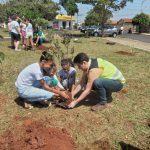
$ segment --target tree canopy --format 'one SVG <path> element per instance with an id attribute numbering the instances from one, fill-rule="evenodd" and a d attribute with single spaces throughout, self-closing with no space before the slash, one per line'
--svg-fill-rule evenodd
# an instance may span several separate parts
<path id="1" fill-rule="evenodd" d="M 79 3 L 93 5 L 93 9 L 89 12 L 87 17 L 86 18 L 86 24 L 94 24 L 94 21 L 96 25 L 98 23 L 100 24 L 104 24 L 111 16 L 112 18 L 112 12 L 115 11 L 119 10 L 126 6 L 127 2 L 133 2 L 133 0 L 60 0 L 60 4 L 65 8 L 66 4 L 71 1 L 73 2 L 71 3 Z"/>
<path id="2" fill-rule="evenodd" d="M 138 25 L 143 25 L 148 26 L 150 23 L 150 17 L 147 15 L 143 13 L 139 14 L 137 14 L 133 19 L 133 24 Z"/>
<path id="3" fill-rule="evenodd" d="M 42 18 L 46 20 L 50 20 L 54 19 L 57 14 L 57 10 L 59 10 L 59 6 L 51 0 L 9 0 L 5 2 L 7 3 L 1 3 L 0 6 L 0 19 L 2 20 L 6 20 L 11 16 L 14 14 L 16 14 L 22 17 L 28 18 L 34 20 L 38 18 Z"/>
<path id="4" fill-rule="evenodd" d="M 60 2 L 62 6 L 63 6 L 67 13 L 67 14 L 72 16 L 76 13 L 78 13 L 78 7 L 75 1 L 76 0 L 72 0 L 66 1 L 68 0 L 63 0 Z"/>

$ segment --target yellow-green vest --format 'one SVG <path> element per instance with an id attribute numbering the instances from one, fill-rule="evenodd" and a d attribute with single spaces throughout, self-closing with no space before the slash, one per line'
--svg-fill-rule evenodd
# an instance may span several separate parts
<path id="1" fill-rule="evenodd" d="M 122 82 L 123 83 L 125 83 L 125 79 L 121 72 L 118 70 L 116 66 L 115 66 L 111 63 L 107 61 L 100 58 L 97 58 L 98 66 L 99 68 L 103 70 L 103 73 L 98 77 L 101 78 L 105 78 L 109 79 L 118 80 Z"/>

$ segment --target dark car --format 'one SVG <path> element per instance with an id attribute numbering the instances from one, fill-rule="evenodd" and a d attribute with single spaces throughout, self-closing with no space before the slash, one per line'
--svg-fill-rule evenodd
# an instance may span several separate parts
<path id="1" fill-rule="evenodd" d="M 98 28 L 98 26 L 92 25 L 93 26 L 88 26 L 82 27 L 80 28 L 80 32 L 84 33 L 88 33 L 86 32 L 91 33 L 91 31 L 93 31 Z"/>
<path id="2" fill-rule="evenodd" d="M 85 27 L 80 27 L 80 32 L 85 33 L 86 33 L 88 26 L 83 26 Z"/>
<path id="3" fill-rule="evenodd" d="M 115 38 L 118 34 L 118 29 L 114 26 L 104 26 L 104 30 L 103 28 L 104 32 L 104 36 L 111 36 Z M 96 37 L 101 36 L 102 36 L 102 27 L 100 27 L 96 29 L 90 33 L 92 35 Z"/>

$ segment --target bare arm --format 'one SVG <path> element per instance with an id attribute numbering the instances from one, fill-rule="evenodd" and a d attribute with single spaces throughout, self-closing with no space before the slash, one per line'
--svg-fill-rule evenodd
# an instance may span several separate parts
<path id="1" fill-rule="evenodd" d="M 93 85 L 94 80 L 98 78 L 100 76 L 101 72 L 101 70 L 96 68 L 92 69 L 91 69 L 88 75 L 88 81 L 86 87 L 86 88 L 80 96 L 81 97 L 77 98 L 76 103 L 77 101 L 77 103 L 81 101 L 91 92 Z"/>
<path id="2" fill-rule="evenodd" d="M 74 98 L 75 95 L 80 91 L 81 91 L 83 84 L 84 79 L 85 81 L 85 74 L 83 72 L 83 74 L 79 82 L 79 84 L 75 87 L 77 88 L 72 89 L 72 97 Z"/>
<path id="3" fill-rule="evenodd" d="M 56 95 L 59 95 L 67 99 L 69 99 L 69 96 L 63 91 L 61 91 L 52 87 L 48 86 L 44 80 L 40 80 L 40 83 L 41 85 L 44 89 L 53 93 Z"/>

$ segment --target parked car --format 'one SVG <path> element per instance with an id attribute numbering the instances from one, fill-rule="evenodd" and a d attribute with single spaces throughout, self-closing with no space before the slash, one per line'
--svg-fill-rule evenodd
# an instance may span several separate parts
<path id="1" fill-rule="evenodd" d="M 85 33 L 86 33 L 88 26 L 85 26 L 80 28 L 80 32 Z"/>
<path id="2" fill-rule="evenodd" d="M 96 26 L 95 25 L 88 27 L 86 31 L 88 34 L 89 35 L 91 35 L 94 31 L 95 30 L 98 28 L 100 28 L 100 26 Z"/>
<path id="3" fill-rule="evenodd" d="M 85 33 L 89 32 L 90 34 L 92 30 L 93 31 L 98 28 L 98 26 L 92 25 L 93 26 L 88 26 L 82 27 L 80 28 L 80 32 Z"/>
<path id="4" fill-rule="evenodd" d="M 114 26 L 104 26 L 104 36 L 111 36 L 115 38 L 118 34 L 118 29 Z M 103 35 L 102 34 L 102 27 L 100 27 L 96 29 L 92 32 L 90 34 L 96 37 Z"/>

